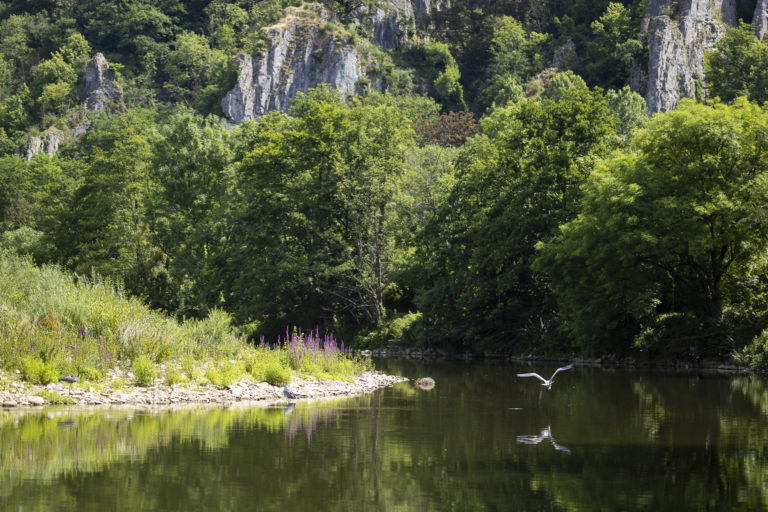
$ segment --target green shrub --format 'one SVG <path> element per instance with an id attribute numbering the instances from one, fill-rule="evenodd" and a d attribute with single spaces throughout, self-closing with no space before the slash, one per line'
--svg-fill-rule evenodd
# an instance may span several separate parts
<path id="1" fill-rule="evenodd" d="M 211 365 L 206 371 L 206 377 L 208 381 L 217 386 L 221 387 L 230 385 L 236 382 L 242 375 L 242 367 L 236 362 L 225 362 L 217 366 Z"/>
<path id="2" fill-rule="evenodd" d="M 148 357 L 142 354 L 134 359 L 132 365 L 136 385 L 141 386 L 148 386 L 153 383 L 158 374 L 158 369 L 155 363 Z"/>
<path id="3" fill-rule="evenodd" d="M 81 380 L 85 381 L 98 382 L 102 379 L 103 375 L 100 371 L 94 368 L 86 366 L 83 366 L 78 369 L 79 376 Z"/>
<path id="4" fill-rule="evenodd" d="M 740 352 L 735 353 L 733 357 L 736 362 L 742 364 L 755 368 L 764 368 L 768 367 L 768 329 L 763 331 L 753 339 L 751 343 L 743 348 Z"/>
<path id="5" fill-rule="evenodd" d="M 200 320 L 187 320 L 181 327 L 180 336 L 184 343 L 188 344 L 196 357 L 209 357 L 216 353 L 232 358 L 243 346 L 242 340 L 235 334 L 231 324 L 231 315 L 219 309 L 213 309 L 207 318 Z"/>
<path id="6" fill-rule="evenodd" d="M 165 373 L 165 377 L 164 381 L 167 386 L 172 386 L 184 382 L 184 377 L 179 369 L 175 368 L 168 368 Z"/>
<path id="7" fill-rule="evenodd" d="M 291 372 L 277 361 L 268 361 L 263 370 L 263 375 L 264 381 L 272 385 L 279 386 L 285 386 L 290 380 L 291 376 Z"/>
<path id="8" fill-rule="evenodd" d="M 50 363 L 45 363 L 40 359 L 36 357 L 27 357 L 22 360 L 20 371 L 24 379 L 29 383 L 45 385 L 55 381 L 58 377 L 58 370 Z"/>
<path id="9" fill-rule="evenodd" d="M 217 386 L 221 386 L 222 378 L 221 373 L 217 367 L 212 365 L 206 369 L 205 378 L 212 384 Z"/>
<path id="10" fill-rule="evenodd" d="M 70 398 L 48 390 L 43 390 L 36 392 L 37 396 L 44 398 L 48 403 L 56 405 L 68 405 L 76 403 L 74 400 Z"/>

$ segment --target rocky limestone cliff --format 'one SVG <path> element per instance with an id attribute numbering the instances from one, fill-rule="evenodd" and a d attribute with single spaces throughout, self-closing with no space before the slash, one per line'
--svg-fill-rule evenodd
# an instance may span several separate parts
<path id="1" fill-rule="evenodd" d="M 758 0 L 753 17 L 753 24 L 757 37 L 762 40 L 765 34 L 768 30 L 768 0 Z"/>
<path id="2" fill-rule="evenodd" d="M 704 53 L 712 48 L 725 33 L 727 26 L 737 26 L 737 9 L 745 0 L 649 0 L 641 30 L 648 38 L 648 61 L 634 65 L 631 82 L 632 89 L 646 98 L 649 114 L 668 111 L 676 107 L 682 97 L 688 97 L 704 99 L 708 96 L 704 68 Z M 757 36 L 761 39 L 768 29 L 768 0 L 758 0 L 753 4 L 746 0 L 749 9 L 754 5 L 753 25 Z"/>
<path id="3" fill-rule="evenodd" d="M 347 94 L 356 92 L 357 81 L 365 75 L 360 60 L 354 46 L 345 39 L 326 30 L 326 25 L 331 19 L 330 13 L 319 4 L 310 4 L 299 8 L 288 8 L 282 20 L 276 25 L 267 29 L 268 37 L 265 48 L 259 56 L 253 57 L 247 54 L 238 55 L 234 62 L 239 68 L 239 78 L 234 88 L 228 92 L 222 102 L 222 110 L 231 123 L 239 124 L 248 119 L 256 118 L 274 110 L 287 110 L 291 99 L 297 94 L 324 83 Z"/>
<path id="4" fill-rule="evenodd" d="M 122 109 L 123 90 L 116 81 L 114 70 L 109 69 L 109 63 L 101 53 L 97 53 L 88 63 L 83 80 L 79 88 L 83 107 L 68 117 L 67 124 L 70 131 L 66 132 L 52 126 L 39 136 L 30 136 L 27 145 L 26 157 L 29 161 L 36 155 L 43 152 L 50 156 L 57 152 L 61 143 L 67 140 L 78 139 L 87 131 L 91 123 L 87 112 L 101 112 L 111 108 Z"/>
<path id="5" fill-rule="evenodd" d="M 725 25 L 736 25 L 736 0 L 649 0 L 641 31 L 647 34 L 649 55 L 647 66 L 636 66 L 633 72 L 631 87 L 646 98 L 649 114 L 668 111 L 676 107 L 682 97 L 706 98 L 706 85 L 704 73 L 704 52 L 711 49 L 725 33 Z"/>
<path id="6" fill-rule="evenodd" d="M 408 32 L 411 27 L 411 22 L 414 18 L 414 14 L 411 2 L 407 0 L 391 0 L 388 5 L 382 5 L 375 10 L 372 17 L 374 37 L 370 41 L 386 49 L 391 49 L 406 45 Z"/>
<path id="7" fill-rule="evenodd" d="M 386 49 L 396 48 L 405 45 L 408 41 L 408 33 L 417 28 L 424 28 L 428 26 L 430 21 L 429 15 L 432 9 L 440 10 L 444 2 L 439 0 L 382 0 L 372 15 L 374 36 L 371 41 L 376 44 Z M 361 19 L 368 14 L 364 8 L 360 13 Z"/>
<path id="8" fill-rule="evenodd" d="M 30 136 L 27 146 L 26 158 L 28 161 L 41 152 L 51 156 L 57 152 L 61 143 L 65 138 L 67 134 L 53 126 L 52 126 L 38 136 Z"/>
<path id="9" fill-rule="evenodd" d="M 86 70 L 83 82 L 81 86 L 81 99 L 84 103 L 86 108 L 91 111 L 98 112 L 106 110 L 112 104 L 121 104 L 123 95 L 122 88 L 117 84 L 114 70 L 109 68 L 109 63 L 101 53 L 97 53 L 88 64 Z"/>

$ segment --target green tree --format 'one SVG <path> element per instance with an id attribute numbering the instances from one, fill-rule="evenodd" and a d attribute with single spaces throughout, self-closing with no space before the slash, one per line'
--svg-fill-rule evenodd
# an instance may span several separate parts
<path id="1" fill-rule="evenodd" d="M 275 336 L 288 324 L 297 325 L 309 321 L 324 328 L 335 319 L 344 322 L 347 316 L 340 297 L 334 295 L 338 285 L 336 269 L 349 253 L 350 248 L 341 238 L 339 229 L 346 221 L 338 192 L 343 172 L 342 150 L 348 143 L 342 138 L 349 130 L 350 121 L 341 97 L 327 89 L 319 89 L 296 99 L 289 116 L 281 113 L 271 113 L 255 123 L 245 126 L 243 155 L 237 163 L 237 185 L 241 198 L 233 212 L 230 247 L 222 278 L 227 306 L 241 323 L 255 322 L 259 332 Z"/>
<path id="2" fill-rule="evenodd" d="M 365 312 L 369 324 L 375 327 L 380 325 L 384 316 L 384 303 L 383 296 L 391 264 L 391 257 L 395 242 L 390 224 L 393 217 L 394 200 L 404 168 L 404 150 L 408 143 L 413 143 L 413 136 L 402 116 L 393 108 L 384 106 L 376 107 L 358 106 L 352 109 L 351 116 L 356 120 L 348 157 L 350 172 L 343 188 L 347 211 L 353 228 L 354 262 L 352 280 L 358 283 L 361 310 Z"/>
<path id="3" fill-rule="evenodd" d="M 120 2 L 105 2 L 93 0 L 78 1 L 75 11 L 76 18 L 81 21 L 85 37 L 103 52 L 118 52 L 122 54 L 126 63 L 138 64 L 146 54 L 152 52 L 157 56 L 164 55 L 167 49 L 167 44 L 178 29 L 177 23 L 185 12 L 184 4 L 177 0 L 127 0 Z"/>
<path id="4" fill-rule="evenodd" d="M 569 91 L 583 90 L 588 90 L 588 87 L 582 78 L 571 71 L 567 71 L 557 73 L 550 79 L 544 91 L 541 95 L 542 98 L 554 101 L 559 101 L 568 94 Z"/>
<path id="5" fill-rule="evenodd" d="M 418 74 L 434 87 L 435 100 L 442 105 L 445 110 L 466 110 L 467 106 L 464 99 L 463 87 L 460 81 L 461 77 L 460 71 L 448 45 L 444 43 L 433 41 L 429 41 L 423 45 L 410 47 L 404 54 L 406 64 L 414 67 Z"/>
<path id="6" fill-rule="evenodd" d="M 161 252 L 163 265 L 155 268 L 164 274 L 156 279 L 157 285 L 149 294 L 153 304 L 181 316 L 203 317 L 217 304 L 219 287 L 216 282 L 216 266 L 219 262 L 225 231 L 224 221 L 226 195 L 232 179 L 230 166 L 233 154 L 230 148 L 232 139 L 230 132 L 214 117 L 205 118 L 182 109 L 172 115 L 160 129 L 160 136 L 153 145 L 152 181 L 155 185 L 148 212 L 152 243 Z"/>
<path id="7" fill-rule="evenodd" d="M 652 119 L 649 127 L 638 134 L 629 153 L 617 153 L 604 161 L 586 184 L 581 214 L 563 226 L 556 240 L 544 244 L 535 267 L 550 274 L 554 289 L 585 351 L 628 350 L 627 341 L 640 334 L 638 341 L 648 343 L 653 350 L 680 357 L 704 354 L 723 357 L 734 348 L 730 336 L 742 326 L 732 324 L 740 315 L 738 298 L 755 264 L 763 259 L 768 243 L 768 221 L 763 210 L 768 192 L 768 115 L 757 106 L 740 99 L 732 107 L 720 103 L 709 106 L 685 100 L 676 111 Z"/>
<path id="8" fill-rule="evenodd" d="M 215 82 L 226 74 L 228 61 L 225 53 L 219 50 L 211 48 L 207 39 L 203 36 L 190 32 L 182 32 L 176 38 L 172 46 L 172 50 L 167 54 L 164 69 L 169 81 L 162 86 L 170 93 L 172 97 L 191 105 L 197 104 L 201 98 L 205 86 Z"/>
<path id="9" fill-rule="evenodd" d="M 602 94 L 583 87 L 564 91 L 558 102 L 547 98 L 542 101 L 527 100 L 496 109 L 482 124 L 485 136 L 476 137 L 466 144 L 456 162 L 458 171 L 457 182 L 445 204 L 425 230 L 420 248 L 424 278 L 416 299 L 429 329 L 451 342 L 479 347 L 512 348 L 512 343 L 528 343 L 529 350 L 543 338 L 553 339 L 554 305 L 549 295 L 547 275 L 531 270 L 537 242 L 553 236 L 558 226 L 578 214 L 582 184 L 588 175 L 596 158 L 607 151 L 615 140 L 614 119 Z"/>
<path id="10" fill-rule="evenodd" d="M 545 46 L 548 40 L 548 35 L 532 32 L 528 32 L 519 21 L 509 16 L 505 16 L 500 18 L 496 25 L 490 46 L 491 60 L 487 73 L 491 77 L 483 93 L 483 104 L 490 107 L 494 102 L 501 107 L 511 98 L 517 98 L 516 88 L 513 84 L 525 83 L 536 73 L 545 68 Z"/>
<path id="11" fill-rule="evenodd" d="M 717 42 L 713 51 L 705 54 L 706 75 L 711 97 L 719 97 L 724 101 L 731 101 L 740 96 L 747 96 L 751 101 L 764 102 L 768 99 L 768 44 L 757 39 L 751 25 L 742 22 L 738 28 L 728 29 L 725 36 Z"/>
<path id="12" fill-rule="evenodd" d="M 151 242 L 147 218 L 147 205 L 153 186 L 150 175 L 153 135 L 152 131 L 153 115 L 148 111 L 132 110 L 120 116 L 96 118 L 81 144 L 81 148 L 86 156 L 83 160 L 84 168 L 82 182 L 73 194 L 68 208 L 62 214 L 63 220 L 56 234 L 56 244 L 60 251 L 62 262 L 79 274 L 91 275 L 92 272 L 124 282 L 128 292 L 147 297 L 153 288 L 160 254 Z"/>
<path id="13" fill-rule="evenodd" d="M 28 223 L 31 216 L 29 201 L 26 197 L 29 179 L 29 172 L 27 163 L 21 158 L 13 155 L 0 157 L 0 232 L 18 228 Z"/>
<path id="14" fill-rule="evenodd" d="M 623 140 L 625 144 L 629 142 L 635 131 L 646 126 L 649 122 L 649 118 L 647 114 L 647 105 L 644 98 L 631 90 L 628 85 L 619 90 L 609 90 L 605 93 L 612 113 L 618 120 L 617 133 Z"/>
<path id="15" fill-rule="evenodd" d="M 512 77 L 523 83 L 534 74 L 542 70 L 546 64 L 543 48 L 548 39 L 547 35 L 535 32 L 528 32 L 518 20 L 508 16 L 504 16 L 499 19 L 495 28 L 490 50 L 492 56 L 491 67 L 491 74 L 502 76 L 506 75 Z"/>
<path id="16" fill-rule="evenodd" d="M 212 39 L 214 47 L 228 54 L 232 54 L 242 45 L 242 41 L 238 39 L 238 34 L 244 32 L 248 27 L 249 17 L 248 12 L 239 5 L 221 0 L 214 0 L 205 8 L 208 15 L 208 23 L 207 30 Z"/>
<path id="17" fill-rule="evenodd" d="M 642 52 L 643 45 L 639 38 L 640 20 L 634 15 L 633 10 L 618 2 L 610 2 L 601 17 L 591 23 L 592 37 L 587 45 L 588 61 L 585 67 L 587 81 L 608 88 L 620 88 L 628 83 L 630 73 L 633 60 Z"/>
<path id="18" fill-rule="evenodd" d="M 376 326 L 383 316 L 382 296 L 387 284 L 392 244 L 390 221 L 398 175 L 403 171 L 403 146 L 410 136 L 407 122 L 390 106 L 346 105 L 339 94 L 324 86 L 296 98 L 288 115 L 275 113 L 245 127 L 245 150 L 237 165 L 237 188 L 241 197 L 235 210 L 225 273 L 226 303 L 242 322 L 257 322 L 260 332 L 276 335 L 288 324 L 310 323 L 337 331 Z"/>

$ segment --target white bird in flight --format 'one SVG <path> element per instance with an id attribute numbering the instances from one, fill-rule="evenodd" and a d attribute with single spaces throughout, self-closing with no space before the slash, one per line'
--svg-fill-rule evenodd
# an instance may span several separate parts
<path id="1" fill-rule="evenodd" d="M 541 380 L 543 383 L 542 385 L 550 389 L 554 381 L 554 379 L 558 372 L 568 370 L 574 366 L 571 364 L 568 365 L 563 367 L 558 368 L 552 375 L 548 380 L 543 378 L 539 374 L 535 373 L 529 373 L 517 374 L 518 377 L 535 377 Z"/>

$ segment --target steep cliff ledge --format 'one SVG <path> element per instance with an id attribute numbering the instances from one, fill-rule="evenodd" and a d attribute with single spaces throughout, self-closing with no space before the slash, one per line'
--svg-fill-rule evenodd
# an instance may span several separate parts
<path id="1" fill-rule="evenodd" d="M 108 62 L 102 53 L 97 53 L 88 64 L 86 70 L 81 89 L 81 98 L 86 108 L 91 111 L 100 112 L 106 110 L 111 104 L 121 104 L 123 93 L 121 86 L 116 82 L 116 75 L 114 70 L 110 69 Z"/>
<path id="2" fill-rule="evenodd" d="M 39 153 L 43 152 L 51 156 L 57 152 L 61 143 L 73 139 L 78 139 L 89 129 L 91 121 L 88 117 L 88 112 L 103 112 L 110 109 L 123 109 L 123 90 L 116 80 L 116 74 L 109 66 L 108 62 L 102 53 L 96 53 L 88 63 L 80 88 L 80 97 L 83 102 L 79 110 L 71 114 L 67 121 L 67 131 L 62 131 L 54 126 L 50 127 L 38 136 L 30 136 L 27 143 L 26 160 L 30 160 Z"/>
<path id="3" fill-rule="evenodd" d="M 648 5 L 642 29 L 648 36 L 649 60 L 645 69 L 635 67 L 632 83 L 633 89 L 646 96 L 649 114 L 668 111 L 676 107 L 681 97 L 695 97 L 702 98 L 707 94 L 704 72 L 704 52 L 711 49 L 725 33 L 724 24 L 734 25 L 737 21 L 734 0 L 651 0 Z"/>
<path id="4" fill-rule="evenodd" d="M 433 9 L 440 10 L 444 1 L 436 0 L 381 0 L 378 7 L 373 11 L 372 19 L 373 27 L 373 35 L 372 42 L 386 49 L 396 48 L 407 44 L 409 37 L 409 33 L 419 28 L 427 28 L 430 23 L 430 13 Z M 361 23 L 367 15 L 367 9 L 362 9 L 359 16 Z"/>
<path id="5" fill-rule="evenodd" d="M 286 110 L 290 101 L 296 94 L 325 83 L 347 94 L 356 92 L 357 83 L 365 74 L 355 47 L 348 38 L 330 31 L 331 14 L 319 4 L 310 4 L 295 8 L 289 8 L 278 24 L 268 28 L 265 48 L 259 56 L 253 57 L 247 54 L 241 54 L 234 60 L 240 71 L 238 82 L 222 101 L 222 110 L 230 122 L 237 124 L 263 115 L 273 110 Z"/>
<path id="6" fill-rule="evenodd" d="M 739 0 L 649 0 L 641 30 L 648 38 L 648 61 L 635 65 L 631 83 L 633 90 L 645 96 L 649 114 L 668 111 L 675 108 L 682 97 L 706 99 L 707 91 L 704 67 L 704 53 L 712 48 L 725 33 L 727 26 L 735 26 L 737 22 L 737 9 Z M 753 22 L 756 34 L 761 38 L 768 28 L 768 0 L 758 0 L 754 11 Z"/>
<path id="7" fill-rule="evenodd" d="M 765 34 L 768 30 L 768 0 L 758 0 L 753 17 L 753 24 L 756 34 L 759 39 L 763 39 Z"/>

